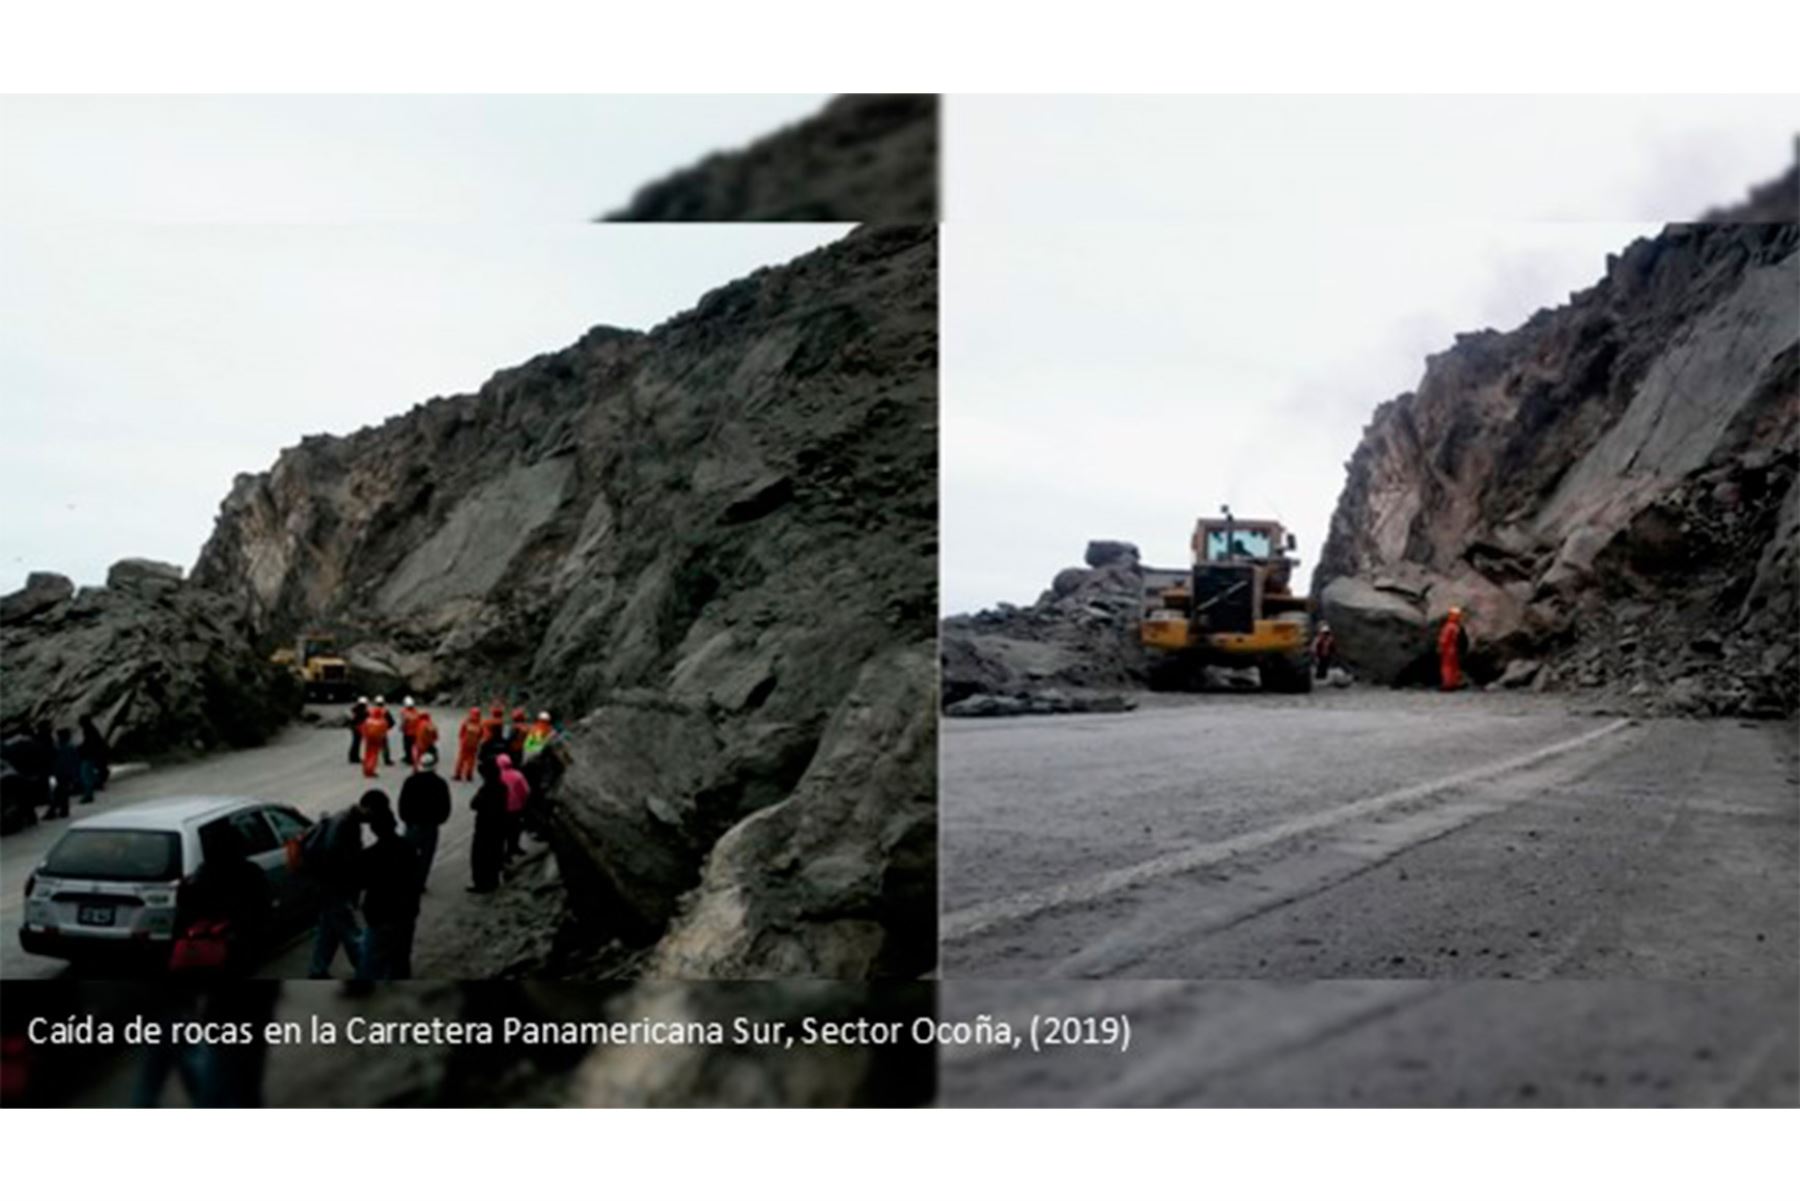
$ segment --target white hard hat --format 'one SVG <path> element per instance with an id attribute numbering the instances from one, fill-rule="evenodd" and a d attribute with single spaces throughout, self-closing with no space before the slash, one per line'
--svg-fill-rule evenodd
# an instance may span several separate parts
<path id="1" fill-rule="evenodd" d="M 358 696 L 358 704 L 368 704 L 370 699 L 366 696 Z"/>
<path id="2" fill-rule="evenodd" d="M 543 721 L 551 721 L 551 716 L 548 711 L 541 711 L 538 715 L 538 720 Z"/>
<path id="3" fill-rule="evenodd" d="M 385 700 L 384 696 L 378 695 L 373 702 L 377 705 L 381 705 L 385 704 Z"/>
<path id="4" fill-rule="evenodd" d="M 414 705 L 414 699 L 411 695 L 404 698 L 404 704 L 408 706 Z"/>

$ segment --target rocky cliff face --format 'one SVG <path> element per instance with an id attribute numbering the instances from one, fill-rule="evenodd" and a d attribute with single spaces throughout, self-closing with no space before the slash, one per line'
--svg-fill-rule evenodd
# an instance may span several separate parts
<path id="1" fill-rule="evenodd" d="M 951 716 L 979 716 L 1037 712 L 1064 712 L 1094 707 L 1097 691 L 1143 687 L 1146 675 L 1143 654 L 1136 635 L 1144 585 L 1137 546 L 1126 542 L 1096 541 L 1088 544 L 1084 567 L 1069 567 L 1058 573 L 1033 605 L 1005 605 L 973 614 L 948 616 L 941 624 L 941 698 Z"/>
<path id="2" fill-rule="evenodd" d="M 935 232 L 928 227 L 866 227 L 813 254 L 714 290 L 690 311 L 647 333 L 598 328 L 567 349 L 500 373 L 474 394 L 438 399 L 349 437 L 308 437 L 266 472 L 237 479 L 194 572 L 197 583 L 233 598 L 272 642 L 312 625 L 335 629 L 357 662 L 386 665 L 415 690 L 476 701 L 496 693 L 552 708 L 572 726 L 552 820 L 553 843 L 580 924 L 639 945 L 656 944 L 655 970 L 691 975 L 914 975 L 929 968 L 935 941 L 932 639 L 935 604 Z"/>
<path id="3" fill-rule="evenodd" d="M 1429 676 L 1428 634 L 1452 603 L 1470 612 L 1475 680 L 1618 691 L 1645 704 L 1694 712 L 1792 712 L 1800 698 L 1800 605 L 1796 592 L 1800 513 L 1800 225 L 1723 220 L 1670 227 L 1613 257 L 1598 284 L 1510 332 L 1469 334 L 1430 361 L 1418 389 L 1380 406 L 1353 455 L 1314 583 L 1324 616 L 1335 625 L 1343 655 L 1363 677 L 1399 683 Z"/>
<path id="4" fill-rule="evenodd" d="M 695 165 L 643 187 L 626 207 L 607 216 L 610 221 L 826 221 L 922 223 L 937 220 L 938 97 L 927 94 L 856 94 L 838 97 L 815 116 L 762 138 L 745 149 L 714 154 Z"/>
<path id="5" fill-rule="evenodd" d="M 131 756 L 259 744 L 300 710 L 300 693 L 290 674 L 270 667 L 257 649 L 253 630 L 241 606 L 184 582 L 182 568 L 145 560 L 124 560 L 110 568 L 106 587 L 76 589 L 65 576 L 33 572 L 25 588 L 0 599 L 0 662 L 4 662 L 5 686 L 0 691 L 0 726 L 8 737 L 31 730 L 40 722 L 72 728 L 82 715 L 92 716 L 119 756 Z"/>

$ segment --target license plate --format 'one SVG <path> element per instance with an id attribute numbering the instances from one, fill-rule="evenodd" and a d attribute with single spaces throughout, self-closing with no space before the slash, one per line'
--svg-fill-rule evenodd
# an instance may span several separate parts
<path id="1" fill-rule="evenodd" d="M 112 906 L 102 905 L 82 905 L 78 907 L 77 918 L 79 924 L 87 926 L 113 926 L 116 909 Z"/>

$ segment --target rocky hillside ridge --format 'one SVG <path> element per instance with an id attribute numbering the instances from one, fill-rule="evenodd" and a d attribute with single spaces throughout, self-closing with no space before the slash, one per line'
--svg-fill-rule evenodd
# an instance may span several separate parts
<path id="1" fill-rule="evenodd" d="M 1741 211 L 1722 221 L 1673 225 L 1609 258 L 1603 280 L 1509 332 L 1481 331 L 1430 359 L 1418 389 L 1379 406 L 1355 451 L 1314 580 L 1315 595 L 1358 676 L 1385 683 L 1430 678 L 1429 634 L 1452 603 L 1469 610 L 1475 681 L 1615 693 L 1641 708 L 1697 713 L 1793 714 L 1800 693 L 1800 225 L 1743 221 Z M 1758 190 L 1745 212 L 1760 212 L 1793 184 Z"/>
<path id="2" fill-rule="evenodd" d="M 684 221 L 784 221 L 928 223 L 937 220 L 938 136 L 938 98 L 929 94 L 854 94 L 837 97 L 816 115 L 764 137 L 744 149 L 718 153 L 639 190 L 628 205 L 604 218 L 610 221 L 653 222 Z"/>
<path id="3" fill-rule="evenodd" d="M 654 969 L 690 975 L 915 975 L 931 967 L 935 940 L 934 742 L 936 247 L 931 227 L 865 227 L 819 251 L 712 291 L 693 309 L 646 333 L 596 328 L 571 347 L 498 374 L 475 394 L 438 399 L 349 437 L 307 437 L 262 474 L 238 477 L 195 569 L 195 581 L 240 603 L 271 645 L 309 627 L 332 628 L 363 662 L 382 661 L 415 690 L 472 698 L 524 688 L 572 725 L 550 824 L 576 927 L 653 950 Z"/>
<path id="4" fill-rule="evenodd" d="M 947 616 L 940 625 L 941 699 L 950 716 L 990 716 L 1119 708 L 1124 704 L 1111 693 L 1144 687 L 1147 671 L 1136 631 L 1144 585 L 1138 547 L 1128 542 L 1096 541 L 1087 544 L 1084 567 L 1064 568 L 1032 605 L 1003 604 L 972 614 Z"/>
<path id="5" fill-rule="evenodd" d="M 67 577 L 48 572 L 32 572 L 25 587 L 0 599 L 0 659 L 6 678 L 0 693 L 0 728 L 8 738 L 29 732 L 40 723 L 73 728 L 81 716 L 91 716 L 119 756 L 134 757 L 259 744 L 296 714 L 301 701 L 292 676 L 268 666 L 243 607 L 184 580 L 181 567 L 140 559 L 126 559 L 110 568 L 105 587 L 76 588 Z"/>

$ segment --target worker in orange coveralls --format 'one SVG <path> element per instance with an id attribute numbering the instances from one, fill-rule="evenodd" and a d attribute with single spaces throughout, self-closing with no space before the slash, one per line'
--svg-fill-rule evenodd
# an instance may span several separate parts
<path id="1" fill-rule="evenodd" d="M 428 710 L 420 708 L 415 717 L 410 765 L 415 771 L 419 770 L 423 759 L 427 752 L 434 752 L 438 737 L 438 731 Z"/>
<path id="2" fill-rule="evenodd" d="M 378 706 L 372 709 L 363 726 L 363 775 L 367 778 L 375 778 L 378 774 L 376 769 L 385 747 L 389 724 L 385 708 Z"/>
<path id="3" fill-rule="evenodd" d="M 501 703 L 494 702 L 483 725 L 482 738 L 483 743 L 490 740 L 505 727 L 505 712 Z"/>
<path id="4" fill-rule="evenodd" d="M 457 781 L 471 781 L 474 777 L 477 761 L 478 748 L 483 740 L 485 726 L 480 707 L 472 707 L 459 729 L 459 752 L 452 778 Z"/>
<path id="5" fill-rule="evenodd" d="M 1441 688 L 1445 691 L 1455 691 L 1462 687 L 1461 659 L 1467 636 L 1462 629 L 1463 613 L 1461 607 L 1453 606 L 1449 609 L 1439 635 L 1438 644 Z"/>
<path id="6" fill-rule="evenodd" d="M 516 707 L 512 712 L 510 725 L 507 732 L 508 751 L 515 764 L 522 764 L 524 757 L 524 745 L 529 733 L 527 711 L 521 707 Z"/>
<path id="7" fill-rule="evenodd" d="M 399 724 L 402 736 L 403 759 L 410 768 L 416 766 L 414 746 L 419 719 L 422 711 L 415 703 L 413 697 L 407 696 L 400 713 Z"/>

